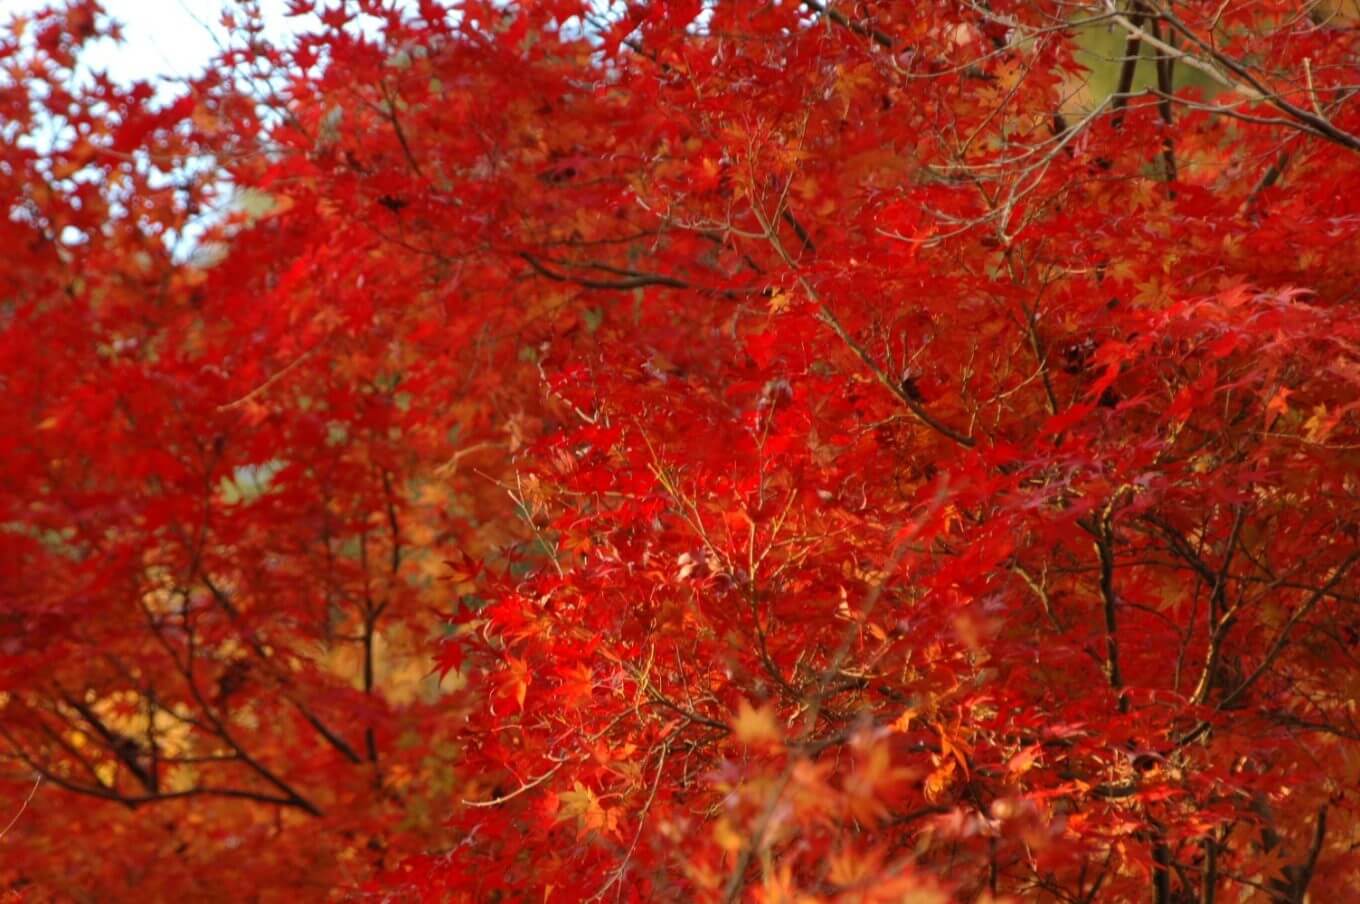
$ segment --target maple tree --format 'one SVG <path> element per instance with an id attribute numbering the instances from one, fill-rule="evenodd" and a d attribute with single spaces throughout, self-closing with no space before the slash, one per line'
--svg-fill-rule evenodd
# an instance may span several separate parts
<path id="1" fill-rule="evenodd" d="M 93 0 L 18 19 L 0 46 L 4 261 L 0 266 L 0 733 L 3 798 L 19 815 L 0 837 L 0 883 L 35 900 L 305 898 L 361 894 L 394 900 L 1297 901 L 1360 888 L 1360 732 L 1354 701 L 1360 686 L 1360 328 L 1354 316 L 1360 186 L 1360 19 L 1342 2 L 698 2 L 290 2 L 311 25 L 288 43 L 269 40 L 254 4 L 237 4 L 221 58 L 174 98 L 79 71 L 80 46 L 117 31 Z M 202 212 L 229 195 L 251 201 L 205 223 Z"/>

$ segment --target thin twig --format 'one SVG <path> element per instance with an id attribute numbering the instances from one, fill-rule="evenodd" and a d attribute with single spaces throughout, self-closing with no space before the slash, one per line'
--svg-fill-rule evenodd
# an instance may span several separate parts
<path id="1" fill-rule="evenodd" d="M 474 801 L 462 799 L 463 804 L 470 807 L 487 808 L 498 806 L 544 783 L 559 771 L 566 764 L 563 762 L 556 765 L 542 775 L 522 785 L 517 789 L 503 796 L 486 801 Z"/>
<path id="2" fill-rule="evenodd" d="M 37 792 L 43 780 L 43 776 L 39 773 L 29 793 L 21 805 L 19 809 L 0 833 L 0 841 L 4 838 L 17 822 L 26 810 Z"/>

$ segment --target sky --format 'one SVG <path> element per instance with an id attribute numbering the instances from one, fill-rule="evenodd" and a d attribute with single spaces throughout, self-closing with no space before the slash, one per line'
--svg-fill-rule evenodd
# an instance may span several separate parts
<path id="1" fill-rule="evenodd" d="M 236 5 L 230 0 L 100 0 L 106 14 L 123 25 L 123 41 L 102 40 L 88 44 L 81 52 L 78 72 L 105 71 L 114 82 L 126 85 L 138 80 L 156 85 L 162 103 L 182 93 L 183 80 L 202 71 L 218 51 L 218 43 L 225 40 L 225 30 L 221 23 L 222 11 Z M 295 19 L 285 16 L 286 0 L 258 0 L 269 37 L 282 38 L 308 22 L 304 19 Z M 166 235 L 166 239 L 178 253 L 191 254 L 207 225 L 218 217 L 221 211 L 207 210 L 187 228 L 182 236 Z M 0 27 L 17 17 L 54 4 L 54 0 L 0 0 Z M 65 240 L 78 242 L 79 236 L 62 234 Z"/>
<path id="2" fill-rule="evenodd" d="M 107 14 L 124 25 L 124 40 L 121 45 L 103 41 L 90 45 L 81 61 L 93 69 L 105 69 L 115 81 L 126 83 L 136 80 L 156 82 L 163 77 L 181 78 L 195 74 L 202 69 L 215 52 L 223 31 L 220 21 L 223 8 L 231 6 L 230 0 L 102 0 Z M 284 14 L 286 0 L 261 0 L 261 6 L 268 27 L 275 36 L 289 33 L 291 21 Z M 49 4 L 52 0 L 0 0 L 0 20 L 8 20 L 12 14 L 24 14 Z"/>

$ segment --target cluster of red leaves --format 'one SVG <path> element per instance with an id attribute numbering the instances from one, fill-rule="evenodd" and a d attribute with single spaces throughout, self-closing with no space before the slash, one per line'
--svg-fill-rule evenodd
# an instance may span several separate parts
<path id="1" fill-rule="evenodd" d="M 0 852 L 0 877 L 19 890 L 115 887 L 225 898 L 222 846 L 241 851 L 251 887 L 294 894 L 363 886 L 375 896 L 437 900 L 1295 900 L 1357 887 L 1360 658 L 1360 328 L 1354 316 L 1360 183 L 1359 29 L 1343 9 L 1287 2 L 1067 3 L 426 2 L 292 3 L 318 24 L 288 48 L 270 47 L 246 9 L 237 45 L 180 101 L 71 77 L 76 44 L 104 27 L 91 2 L 39 19 L 36 45 L 11 37 L 1 99 L 15 134 L 55 133 L 45 145 L 12 143 L 0 166 L 9 208 L 0 320 L 0 528 L 0 728 L 18 802 L 36 774 L 49 783 Z M 213 261 L 169 250 L 222 179 L 249 192 L 250 210 L 213 229 Z M 1100 63 L 1100 36 L 1117 35 L 1118 60 Z M 109 801 L 80 809 L 58 789 Z"/>

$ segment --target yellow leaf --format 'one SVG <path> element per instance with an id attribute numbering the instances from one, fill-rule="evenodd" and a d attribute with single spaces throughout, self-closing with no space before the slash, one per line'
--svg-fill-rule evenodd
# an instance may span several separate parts
<path id="1" fill-rule="evenodd" d="M 598 798 L 592 790 L 584 786 L 580 781 L 576 781 L 573 786 L 573 790 L 559 793 L 558 797 L 560 808 L 558 812 L 558 821 L 574 818 L 583 818 L 599 808 Z"/>
<path id="2" fill-rule="evenodd" d="M 713 833 L 715 841 L 723 850 L 734 854 L 741 850 L 745 842 L 741 834 L 736 831 L 728 820 L 724 818 L 719 820 L 713 827 Z"/>
<path id="3" fill-rule="evenodd" d="M 912 722 L 918 714 L 916 708 L 908 708 L 892 723 L 891 728 L 893 732 L 904 733 L 909 731 Z"/>
<path id="4" fill-rule="evenodd" d="M 867 856 L 862 856 L 855 850 L 843 850 L 830 855 L 828 867 L 828 878 L 834 883 L 841 886 L 852 886 L 871 880 L 875 872 L 880 866 L 880 858 L 873 856 L 872 852 Z"/>
<path id="5" fill-rule="evenodd" d="M 963 771 L 966 778 L 968 772 L 968 766 L 967 755 L 969 751 L 966 744 L 956 736 L 951 737 L 941 726 L 939 732 L 942 754 L 948 757 L 952 757 Z"/>
<path id="6" fill-rule="evenodd" d="M 418 557 L 416 561 L 416 570 L 419 575 L 431 580 L 437 580 L 448 578 L 455 580 L 459 580 L 457 576 L 451 575 L 449 566 L 438 556 L 427 553 Z M 467 575 L 463 575 L 464 580 Z"/>
<path id="7" fill-rule="evenodd" d="M 736 719 L 732 723 L 736 739 L 746 745 L 777 744 L 782 740 L 782 732 L 772 708 L 767 705 L 758 709 L 751 706 L 748 701 L 741 702 Z"/>
<path id="8" fill-rule="evenodd" d="M 952 758 L 946 760 L 933 772 L 927 777 L 924 788 L 924 793 L 927 800 L 933 803 L 938 802 L 943 799 L 954 782 L 956 763 Z"/>
<path id="9" fill-rule="evenodd" d="M 419 521 L 412 521 L 409 525 L 402 525 L 409 542 L 419 548 L 430 547 L 439 533 L 430 524 Z"/>
<path id="10" fill-rule="evenodd" d="M 1324 404 L 1319 404 L 1314 407 L 1311 417 L 1305 422 L 1304 427 L 1308 440 L 1312 442 L 1324 442 L 1340 418 L 1340 413 L 1332 414 Z"/>
<path id="11" fill-rule="evenodd" d="M 1040 746 L 1036 744 L 1022 749 L 1007 762 L 1006 769 L 1008 774 L 1012 776 L 1020 775 L 1032 768 L 1037 761 L 1040 751 Z"/>

